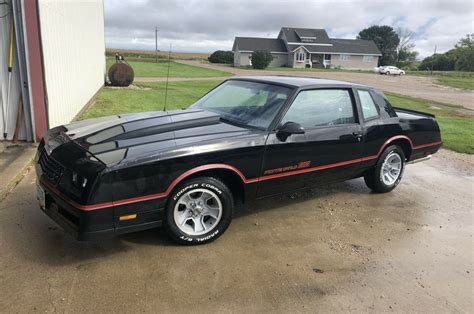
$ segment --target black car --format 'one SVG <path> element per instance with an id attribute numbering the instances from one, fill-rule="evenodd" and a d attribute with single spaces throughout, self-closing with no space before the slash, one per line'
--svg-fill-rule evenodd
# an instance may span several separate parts
<path id="1" fill-rule="evenodd" d="M 318 79 L 274 76 L 233 78 L 223 82 L 186 110 L 127 114 L 81 121 L 51 129 L 40 143 L 36 158 L 38 198 L 45 213 L 78 239 L 84 240 L 153 228 L 163 224 L 173 239 L 184 244 L 208 243 L 223 234 L 231 222 L 234 203 L 320 185 L 330 182 L 362 177 L 372 191 L 382 193 L 391 191 L 399 184 L 406 163 L 427 159 L 441 147 L 440 129 L 433 115 L 393 107 L 382 93 L 371 87 L 344 82 Z"/>

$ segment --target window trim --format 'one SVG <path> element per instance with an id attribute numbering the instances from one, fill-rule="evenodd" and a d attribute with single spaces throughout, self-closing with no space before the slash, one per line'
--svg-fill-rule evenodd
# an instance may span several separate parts
<path id="1" fill-rule="evenodd" d="M 360 108 L 362 119 L 364 122 L 368 122 L 374 120 L 380 119 L 381 116 L 380 111 L 380 107 L 375 100 L 372 95 L 371 91 L 368 89 L 359 88 L 355 88 L 355 93 L 357 96 L 358 101 Z M 364 115 L 363 111 L 362 102 L 359 96 L 359 91 L 364 91 L 368 93 L 375 107 L 377 112 L 377 116 L 374 116 L 369 118 L 365 118 Z"/>
<path id="2" fill-rule="evenodd" d="M 311 128 L 305 128 L 305 130 L 310 130 L 336 127 L 347 126 L 361 125 L 361 120 L 358 103 L 359 99 L 355 94 L 353 86 L 334 86 L 332 87 L 318 87 L 300 88 L 296 90 L 293 96 L 288 98 L 287 102 L 280 112 L 275 118 L 275 123 L 270 127 L 271 132 L 277 132 L 280 125 L 283 119 L 290 108 L 293 104 L 296 99 L 301 92 L 311 91 L 318 90 L 344 90 L 348 92 L 350 97 L 353 110 L 354 119 L 354 123 L 339 124 L 333 125 L 315 126 Z"/>

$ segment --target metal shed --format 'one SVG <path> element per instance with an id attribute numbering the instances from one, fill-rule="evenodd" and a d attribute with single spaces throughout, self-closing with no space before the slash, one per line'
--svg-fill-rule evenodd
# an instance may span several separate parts
<path id="1" fill-rule="evenodd" d="M 11 140 L 15 137 L 21 140 L 36 141 L 40 139 L 48 128 L 70 122 L 94 97 L 104 84 L 105 68 L 104 9 L 103 0 L 78 0 L 72 1 L 50 0 L 8 0 L 0 5 L 0 103 L 2 107 L 0 114 L 0 139 Z"/>

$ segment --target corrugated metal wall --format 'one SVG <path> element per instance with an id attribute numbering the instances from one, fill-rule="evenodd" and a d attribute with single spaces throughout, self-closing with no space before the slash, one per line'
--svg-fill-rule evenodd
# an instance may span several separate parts
<path id="1" fill-rule="evenodd" d="M 3 112 L 8 111 L 7 116 L 7 139 L 11 140 L 15 131 L 17 111 L 18 111 L 19 99 L 21 93 L 20 88 L 20 79 L 18 63 L 18 59 L 16 53 L 16 48 L 13 49 L 14 61 L 10 79 L 8 74 L 9 54 L 10 28 L 10 19 L 13 17 L 11 1 L 7 1 L 8 5 L 2 5 L 0 9 L 0 16 L 5 16 L 0 19 L 0 102 L 2 109 L 0 112 L 0 140 L 3 140 L 4 126 Z M 24 124 L 20 133 L 22 140 L 25 136 Z M 10 81 L 10 88 L 9 85 L 9 79 Z"/>
<path id="2" fill-rule="evenodd" d="M 70 122 L 91 98 L 104 85 L 105 66 L 104 12 L 102 0 L 78 0 L 72 1 L 50 0 L 40 0 L 38 4 L 46 88 L 49 120 L 49 126 L 51 127 Z"/>

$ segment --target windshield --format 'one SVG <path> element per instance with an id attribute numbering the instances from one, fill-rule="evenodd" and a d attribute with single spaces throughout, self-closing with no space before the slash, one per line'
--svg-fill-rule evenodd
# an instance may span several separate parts
<path id="1" fill-rule="evenodd" d="M 267 129 L 282 106 L 289 96 L 292 90 L 288 88 L 280 86 L 254 82 L 234 80 L 230 80 L 225 82 L 210 92 L 190 107 L 214 112 L 220 115 L 222 119 L 229 121 L 231 123 L 252 127 Z"/>

